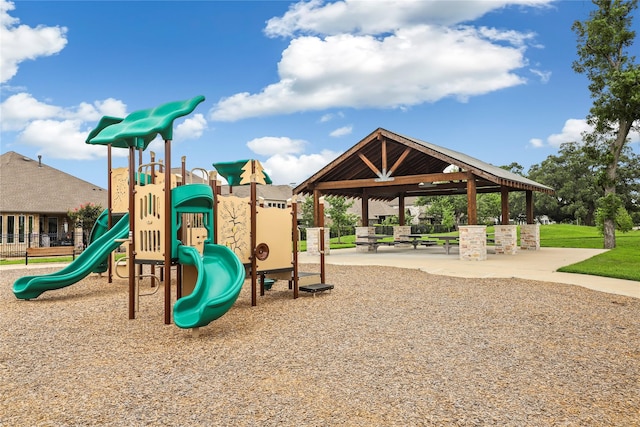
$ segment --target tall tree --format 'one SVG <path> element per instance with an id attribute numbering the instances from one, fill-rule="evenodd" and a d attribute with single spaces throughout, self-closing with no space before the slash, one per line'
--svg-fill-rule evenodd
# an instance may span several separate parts
<path id="1" fill-rule="evenodd" d="M 330 205 L 326 212 L 327 216 L 331 218 L 331 224 L 334 229 L 336 229 L 338 236 L 338 243 L 340 243 L 342 230 L 347 227 L 354 227 L 358 220 L 358 215 L 347 213 L 348 208 L 352 206 L 354 202 L 347 202 L 347 198 L 340 196 L 327 196 L 325 199 Z"/>
<path id="2" fill-rule="evenodd" d="M 632 45 L 635 37 L 635 32 L 631 30 L 632 14 L 637 7 L 637 0 L 593 0 L 596 9 L 591 12 L 588 20 L 574 22 L 572 29 L 577 35 L 577 49 L 578 59 L 572 63 L 574 71 L 587 76 L 590 81 L 589 88 L 594 102 L 587 119 L 594 130 L 584 138 L 592 149 L 591 153 L 606 166 L 605 173 L 600 177 L 604 188 L 604 197 L 612 203 L 616 201 L 616 186 L 618 163 L 621 151 L 628 141 L 628 136 L 632 128 L 640 126 L 640 65 L 635 63 L 635 56 L 630 56 L 628 51 Z M 604 220 L 604 248 L 615 248 L 615 218 L 607 216 Z"/>
<path id="3" fill-rule="evenodd" d="M 302 206 L 302 218 L 301 222 L 304 227 L 312 227 L 314 222 L 314 197 L 306 197 L 303 202 L 301 208 Z"/>
<path id="4" fill-rule="evenodd" d="M 535 202 L 536 211 L 547 215 L 556 222 L 576 222 L 587 225 L 594 225 L 594 217 L 598 199 L 603 196 L 603 188 L 598 185 L 595 178 L 601 168 L 593 160 L 587 156 L 583 145 L 573 142 L 561 144 L 557 155 L 548 156 L 541 164 L 532 166 L 529 171 L 529 178 L 549 186 L 555 189 L 555 195 L 540 195 Z"/>

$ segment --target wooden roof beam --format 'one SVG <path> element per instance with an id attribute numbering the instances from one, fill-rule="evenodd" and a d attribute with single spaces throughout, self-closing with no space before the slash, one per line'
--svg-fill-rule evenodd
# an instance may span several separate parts
<path id="1" fill-rule="evenodd" d="M 422 182 L 455 181 L 467 181 L 467 172 L 454 172 L 452 173 L 444 173 L 428 174 L 405 176 L 396 176 L 392 182 L 386 181 L 381 181 L 374 179 L 362 179 L 338 181 L 334 181 L 318 182 L 314 187 L 319 190 L 336 189 L 342 189 L 364 187 L 379 187 L 410 184 L 418 184 Z"/>

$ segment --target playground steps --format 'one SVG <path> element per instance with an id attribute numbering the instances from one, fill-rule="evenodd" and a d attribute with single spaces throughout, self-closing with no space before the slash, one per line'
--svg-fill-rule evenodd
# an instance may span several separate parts
<path id="1" fill-rule="evenodd" d="M 321 278 L 319 273 L 300 272 L 298 275 L 298 290 L 305 292 L 312 293 L 314 297 L 316 293 L 320 292 L 329 291 L 333 289 L 335 285 L 326 284 L 321 282 Z"/>

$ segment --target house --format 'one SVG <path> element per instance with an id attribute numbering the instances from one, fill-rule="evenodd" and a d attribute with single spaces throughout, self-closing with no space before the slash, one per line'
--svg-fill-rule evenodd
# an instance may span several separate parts
<path id="1" fill-rule="evenodd" d="M 25 248 L 29 246 L 44 246 L 68 243 L 71 239 L 71 225 L 67 216 L 68 211 L 84 204 L 90 203 L 107 207 L 107 190 L 44 164 L 41 157 L 36 160 L 11 151 L 0 156 L 0 252 L 3 256 L 24 254 Z"/>

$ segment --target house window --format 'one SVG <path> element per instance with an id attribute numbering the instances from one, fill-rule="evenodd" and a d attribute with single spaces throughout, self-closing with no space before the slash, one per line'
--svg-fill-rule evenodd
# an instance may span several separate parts
<path id="1" fill-rule="evenodd" d="M 23 215 L 19 215 L 18 218 L 18 239 L 19 243 L 24 243 L 25 241 L 25 216 Z"/>
<path id="2" fill-rule="evenodd" d="M 56 217 L 49 217 L 47 218 L 48 222 L 48 233 L 51 239 L 52 238 L 57 238 L 58 228 L 58 218 Z"/>
<path id="3" fill-rule="evenodd" d="M 15 223 L 15 217 L 12 215 L 8 215 L 7 218 L 7 243 L 14 243 Z"/>
<path id="4" fill-rule="evenodd" d="M 4 216 L 0 215 L 0 244 L 3 243 L 3 217 Z"/>

